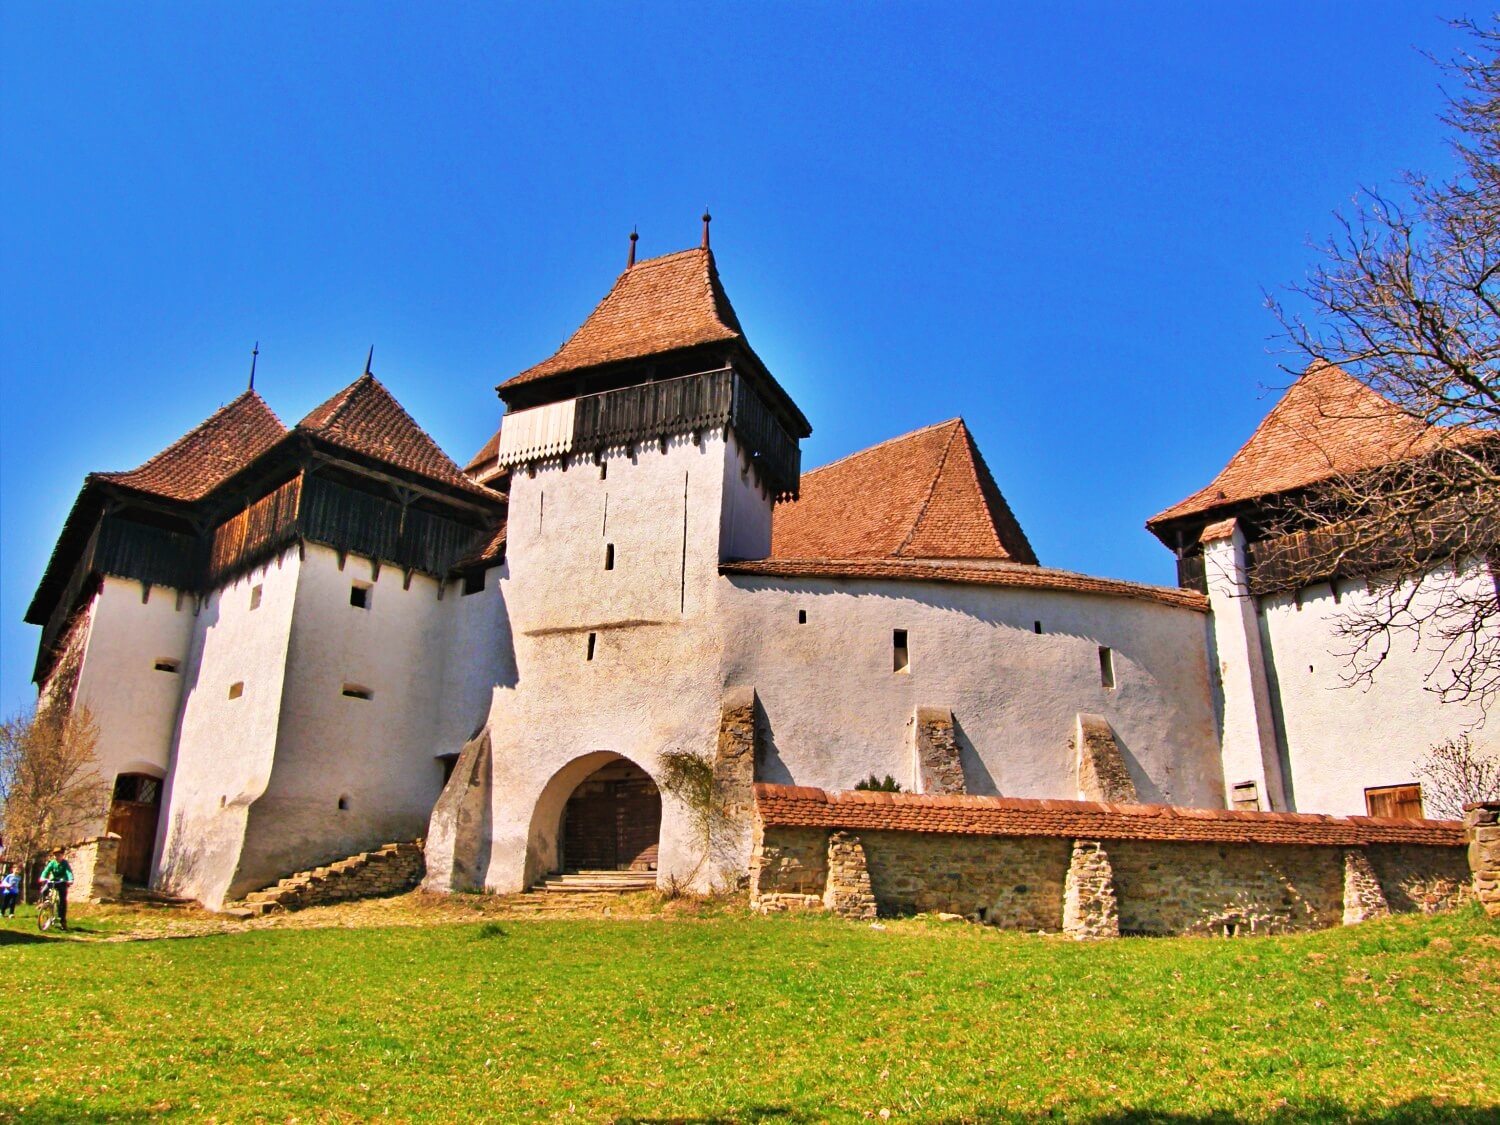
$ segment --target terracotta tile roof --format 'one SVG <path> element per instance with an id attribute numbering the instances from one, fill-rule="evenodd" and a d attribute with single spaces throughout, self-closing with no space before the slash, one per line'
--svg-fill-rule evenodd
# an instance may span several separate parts
<path id="1" fill-rule="evenodd" d="M 743 332 L 720 282 L 711 250 L 697 248 L 642 261 L 622 272 L 607 295 L 584 322 L 553 356 L 502 383 L 500 390 L 561 374 L 712 342 L 743 338 Z"/>
<path id="2" fill-rule="evenodd" d="M 1209 609 L 1207 597 L 1193 590 L 1153 586 L 1013 563 L 967 564 L 951 562 L 890 559 L 770 559 L 722 564 L 719 573 L 781 579 L 852 579 L 950 583 L 1037 589 L 1139 599 L 1205 612 Z"/>
<path id="3" fill-rule="evenodd" d="M 1242 447 L 1209 485 L 1146 521 L 1148 527 L 1309 485 L 1337 474 L 1367 469 L 1431 450 L 1442 438 L 1442 432 L 1404 414 L 1392 403 L 1336 366 L 1315 363 L 1289 388 Z"/>
<path id="4" fill-rule="evenodd" d="M 476 475 L 486 469 L 494 466 L 498 456 L 501 430 L 497 429 L 494 433 L 464 467 L 464 473 L 471 475 Z"/>
<path id="5" fill-rule="evenodd" d="M 958 418 L 898 437 L 801 475 L 800 499 L 777 505 L 773 515 L 772 557 L 808 559 L 892 558 L 1005 560 L 1035 565 L 1035 553 L 994 481 L 964 421 Z"/>
<path id="6" fill-rule="evenodd" d="M 494 494 L 469 480 L 374 376 L 367 373 L 311 411 L 297 426 L 296 431 L 310 434 L 333 445 L 466 491 L 483 493 L 493 498 Z"/>
<path id="7" fill-rule="evenodd" d="M 93 478 L 154 495 L 184 502 L 199 501 L 229 477 L 256 459 L 285 435 L 285 427 L 253 389 L 242 394 L 148 461 L 132 471 L 96 473 Z"/>
<path id="8" fill-rule="evenodd" d="M 503 558 L 507 539 L 507 521 L 502 519 L 500 523 L 488 537 L 480 543 L 467 555 L 454 564 L 452 569 L 456 571 L 468 570 L 497 562 Z"/>
<path id="9" fill-rule="evenodd" d="M 1180 807 L 970 796 L 930 796 L 876 792 L 826 792 L 821 789 L 758 783 L 754 787 L 757 814 L 766 825 L 836 829 L 901 831 L 980 836 L 1046 836 L 1114 840 L 1160 840 L 1209 843 L 1350 846 L 1373 844 L 1418 844 L 1459 847 L 1467 843 L 1463 822 L 1214 810 Z"/>

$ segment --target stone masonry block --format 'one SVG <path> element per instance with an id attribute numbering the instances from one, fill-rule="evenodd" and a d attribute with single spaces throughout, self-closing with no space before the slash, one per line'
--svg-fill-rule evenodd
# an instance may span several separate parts
<path id="1" fill-rule="evenodd" d="M 1078 792 L 1081 799 L 1118 803 L 1133 803 L 1139 800 L 1135 785 L 1130 776 L 1108 720 L 1101 715 L 1078 713 L 1076 731 Z"/>
<path id="2" fill-rule="evenodd" d="M 913 730 L 915 769 L 919 793 L 938 795 L 960 795 L 967 792 L 952 712 L 942 708 L 917 706 L 914 718 Z"/>

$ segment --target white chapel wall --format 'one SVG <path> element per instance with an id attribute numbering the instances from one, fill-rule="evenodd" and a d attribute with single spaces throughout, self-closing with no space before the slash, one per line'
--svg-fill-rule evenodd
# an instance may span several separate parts
<path id="1" fill-rule="evenodd" d="M 623 755 L 656 777 L 663 751 L 683 750 L 711 756 L 716 743 L 721 689 L 719 665 L 721 639 L 712 598 L 723 544 L 725 488 L 753 491 L 755 482 L 740 480 L 735 439 L 716 432 L 695 442 L 689 437 L 606 452 L 604 472 L 588 458 L 573 457 L 565 472 L 556 460 L 513 474 L 510 496 L 508 571 L 502 584 L 515 647 L 516 686 L 497 689 L 489 724 L 493 745 L 492 840 L 484 883 L 492 890 L 516 891 L 556 862 L 558 818 L 578 769 L 588 770 L 613 755 Z M 684 810 L 665 797 L 660 852 L 661 874 L 706 883 L 715 876 L 701 860 Z M 587 761 L 553 783 L 560 770 L 591 754 Z M 614 569 L 605 570 L 608 544 L 614 544 Z"/>
<path id="2" fill-rule="evenodd" d="M 301 564 L 296 548 L 206 596 L 195 619 L 193 645 L 185 673 L 184 698 L 176 747 L 164 800 L 165 833 L 159 856 L 159 879 L 164 888 L 216 907 L 222 903 L 240 859 L 248 811 L 264 790 L 270 777 L 281 719 L 284 676 Z"/>
<path id="3" fill-rule="evenodd" d="M 443 771 L 433 746 L 454 602 L 439 598 L 436 580 L 416 573 L 407 585 L 401 568 L 386 565 L 378 571 L 367 558 L 347 554 L 342 567 L 334 549 L 309 544 L 299 570 L 274 762 L 266 789 L 250 806 L 244 850 L 230 891 L 234 896 L 300 870 L 385 843 L 420 838 L 442 785 Z M 363 608 L 352 604 L 351 592 L 362 589 Z"/>
<path id="4" fill-rule="evenodd" d="M 88 637 L 80 670 L 75 700 L 89 708 L 99 728 L 97 772 L 110 784 L 121 773 L 143 773 L 163 778 L 168 768 L 194 627 L 194 599 L 162 586 L 148 588 L 132 579 L 105 577 L 92 605 Z"/>
<path id="5" fill-rule="evenodd" d="M 1472 728 L 1483 718 L 1476 704 L 1441 703 L 1427 685 L 1445 681 L 1440 643 L 1430 635 L 1420 641 L 1411 632 L 1392 632 L 1390 650 L 1368 687 L 1348 683 L 1350 642 L 1336 635 L 1336 620 L 1372 603 L 1364 580 L 1340 580 L 1337 600 L 1329 583 L 1259 600 L 1269 665 L 1284 727 L 1291 796 L 1297 811 L 1345 815 L 1366 814 L 1365 788 L 1415 783 L 1417 764 L 1431 746 Z M 1428 577 L 1417 597 L 1429 602 L 1455 586 L 1471 595 L 1493 594 L 1493 578 L 1483 565 L 1476 565 L 1457 576 L 1445 565 Z"/>
<path id="6" fill-rule="evenodd" d="M 1077 753 L 1070 745 L 1079 711 L 1102 714 L 1111 725 L 1142 801 L 1222 808 L 1222 782 L 1204 646 L 1204 616 L 1192 610 L 1134 599 L 1045 590 L 866 580 L 811 579 L 795 581 L 735 575 L 720 586 L 721 628 L 731 641 L 724 658 L 725 685 L 755 687 L 771 743 L 759 772 L 762 780 L 846 790 L 872 773 L 912 786 L 911 720 L 916 706 L 944 707 L 956 716 L 968 792 L 1019 797 L 1075 798 Z M 910 663 L 907 671 L 895 671 L 893 633 L 906 630 Z M 1102 686 L 1099 646 L 1110 648 L 1116 687 Z"/>

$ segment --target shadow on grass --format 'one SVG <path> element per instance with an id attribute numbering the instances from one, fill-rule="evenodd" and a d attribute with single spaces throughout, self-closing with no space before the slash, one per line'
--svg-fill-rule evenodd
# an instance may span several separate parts
<path id="1" fill-rule="evenodd" d="M 29 931 L 18 929 L 0 929 L 0 946 L 20 944 L 45 943 L 55 940 L 33 929 Z"/>
<path id="2" fill-rule="evenodd" d="M 92 1109 L 54 1099 L 22 1106 L 0 1099 L 0 1121 L 35 1123 L 39 1125 L 91 1125 L 108 1122 L 126 1123 L 161 1119 L 165 1115 L 152 1109 Z"/>
<path id="3" fill-rule="evenodd" d="M 1061 1105 L 1051 1113 L 980 1107 L 973 1111 L 940 1119 L 934 1125 L 1018 1125 L 1054 1119 L 1072 1121 L 1085 1125 L 1238 1125 L 1248 1119 L 1278 1125 L 1326 1122 L 1347 1125 L 1439 1125 L 1497 1125 L 1500 1121 L 1500 1105 L 1464 1106 L 1419 1097 L 1388 1107 L 1354 1109 L 1334 1099 L 1297 1100 L 1267 1113 L 1244 1114 L 1227 1111 L 1192 1113 L 1145 1109 L 1112 1110 L 1088 1116 L 1077 1116 Z"/>

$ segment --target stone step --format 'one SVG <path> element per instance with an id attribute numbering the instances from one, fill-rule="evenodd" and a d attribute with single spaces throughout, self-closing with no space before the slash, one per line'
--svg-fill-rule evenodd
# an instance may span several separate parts
<path id="1" fill-rule="evenodd" d="M 306 906 L 407 890 L 420 881 L 423 867 L 421 841 L 393 843 L 285 877 L 274 885 L 248 894 L 241 902 L 228 904 L 225 912 L 240 917 L 262 915 L 276 909 L 295 910 Z"/>

